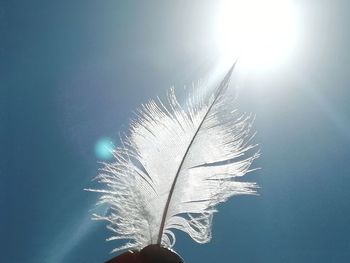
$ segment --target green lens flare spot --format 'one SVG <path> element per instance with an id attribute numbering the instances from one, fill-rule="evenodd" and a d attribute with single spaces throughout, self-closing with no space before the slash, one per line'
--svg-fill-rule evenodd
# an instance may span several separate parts
<path id="1" fill-rule="evenodd" d="M 104 137 L 106 138 L 101 138 L 96 142 L 95 147 L 95 154 L 97 158 L 105 160 L 109 160 L 113 158 L 113 153 L 112 153 L 115 148 L 115 147 L 112 140 L 109 138 L 108 138 Z"/>

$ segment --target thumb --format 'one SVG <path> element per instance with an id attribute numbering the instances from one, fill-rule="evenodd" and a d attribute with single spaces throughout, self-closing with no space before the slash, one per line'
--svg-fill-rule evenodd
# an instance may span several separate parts
<path id="1" fill-rule="evenodd" d="M 126 252 L 106 262 L 107 263 L 184 263 L 183 259 L 179 255 L 173 251 L 169 249 L 162 247 L 158 245 L 149 245 L 141 250 L 140 252 Z"/>

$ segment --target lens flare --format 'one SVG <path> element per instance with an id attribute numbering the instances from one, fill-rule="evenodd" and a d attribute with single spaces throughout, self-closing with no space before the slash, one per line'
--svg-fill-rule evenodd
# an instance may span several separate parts
<path id="1" fill-rule="evenodd" d="M 115 147 L 112 140 L 109 138 L 101 138 L 96 142 L 95 147 L 95 153 L 96 157 L 100 159 L 107 160 L 112 159 L 113 155 L 112 152 L 115 148 Z"/>

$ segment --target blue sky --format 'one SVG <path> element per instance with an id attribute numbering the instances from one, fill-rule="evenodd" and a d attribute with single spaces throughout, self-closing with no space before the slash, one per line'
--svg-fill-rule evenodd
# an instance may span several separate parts
<path id="1" fill-rule="evenodd" d="M 8 263 L 102 262 L 112 256 L 108 252 L 117 244 L 104 241 L 110 234 L 103 223 L 89 220 L 98 196 L 82 190 L 93 185 L 91 181 L 100 166 L 95 151 L 96 143 L 103 138 L 110 138 L 117 144 L 120 131 L 125 131 L 134 110 L 142 103 L 157 96 L 163 97 L 170 86 L 181 88 L 198 80 L 213 77 L 217 60 L 217 51 L 209 27 L 216 1 L 66 1 L 12 1 L 0 1 L 0 131 L 2 146 L 0 150 L 0 239 L 1 261 Z M 247 175 L 247 179 L 258 182 L 260 195 L 255 197 L 236 197 L 221 205 L 214 218 L 213 239 L 208 245 L 198 245 L 180 232 L 175 248 L 187 262 L 270 262 L 347 262 L 350 257 L 350 169 L 347 163 L 350 159 L 350 59 L 349 2 L 338 0 L 296 1 L 301 11 L 301 29 L 300 44 L 286 64 L 268 71 L 256 69 L 236 72 L 233 83 L 239 87 L 238 107 L 243 111 L 256 113 L 255 128 L 258 132 L 254 142 L 259 143 L 263 155 L 254 165 L 263 169 Z"/>

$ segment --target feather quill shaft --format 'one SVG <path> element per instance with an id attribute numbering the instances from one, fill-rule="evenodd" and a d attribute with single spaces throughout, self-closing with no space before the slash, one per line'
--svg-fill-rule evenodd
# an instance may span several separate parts
<path id="1" fill-rule="evenodd" d="M 176 185 L 177 179 L 179 175 L 181 169 L 189 151 L 198 133 L 198 132 L 201 128 L 205 119 L 207 118 L 208 114 L 217 100 L 218 98 L 222 93 L 225 88 L 227 88 L 231 74 L 236 64 L 236 61 L 232 66 L 222 82 L 221 83 L 218 89 L 213 101 L 210 105 L 206 112 L 190 142 L 178 168 L 173 182 L 170 190 L 166 204 L 164 210 L 158 236 L 157 244 L 161 244 L 161 239 L 163 234 L 166 217 L 171 200 L 174 189 Z"/>

